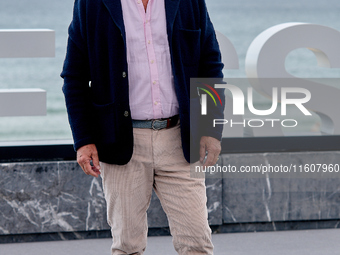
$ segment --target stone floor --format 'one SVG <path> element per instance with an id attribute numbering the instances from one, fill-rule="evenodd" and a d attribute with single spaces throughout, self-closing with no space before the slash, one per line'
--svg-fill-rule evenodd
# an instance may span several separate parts
<path id="1" fill-rule="evenodd" d="M 340 234 L 340 229 L 325 229 L 321 230 L 310 230 L 267 232 L 248 233 L 216 234 L 213 235 L 213 240 L 215 247 L 215 255 L 306 255 L 333 255 L 340 254 L 340 244 L 339 240 Z M 30 243 L 6 244 L 0 244 L 0 255 L 59 255 L 70 254 L 74 255 L 105 254 L 109 255 L 111 239 L 89 239 L 85 240 L 44 242 Z M 160 237 L 149 237 L 147 249 L 144 255 L 177 255 L 173 248 L 170 236 L 162 236 Z"/>

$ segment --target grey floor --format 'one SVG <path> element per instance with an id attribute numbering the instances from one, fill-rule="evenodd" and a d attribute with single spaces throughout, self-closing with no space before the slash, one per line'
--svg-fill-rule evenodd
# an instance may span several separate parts
<path id="1" fill-rule="evenodd" d="M 340 229 L 326 229 L 328 230 L 288 231 L 247 233 L 217 234 L 213 234 L 213 240 L 215 247 L 214 255 L 311 255 L 335 255 L 340 254 Z M 77 255 L 109 255 L 111 239 L 91 239 L 89 240 L 62 241 L 12 244 L 0 244 L 0 255 L 62 255 L 66 254 Z M 165 237 L 149 237 L 147 249 L 144 255 L 177 255 L 172 246 L 171 237 L 167 236 Z"/>

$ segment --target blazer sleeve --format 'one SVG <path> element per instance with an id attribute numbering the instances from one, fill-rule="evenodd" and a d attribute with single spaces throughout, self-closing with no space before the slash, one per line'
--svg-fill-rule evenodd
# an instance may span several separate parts
<path id="1" fill-rule="evenodd" d="M 214 78 L 216 83 L 223 83 L 223 74 L 222 72 L 224 65 L 221 61 L 221 54 L 218 42 L 216 36 L 214 28 L 209 16 L 206 6 L 205 0 L 200 1 L 201 31 L 201 48 L 200 57 L 199 72 L 199 76 L 203 78 Z M 207 115 L 203 116 L 200 116 L 200 121 L 202 129 L 201 134 L 205 136 L 210 136 L 215 138 L 221 141 L 222 137 L 223 125 L 217 125 L 216 127 L 212 127 L 213 119 L 224 119 L 224 112 L 225 100 L 224 89 L 215 89 L 221 98 L 222 104 L 215 105 L 213 101 L 208 96 L 207 105 Z"/>
<path id="2" fill-rule="evenodd" d="M 90 74 L 89 62 L 86 39 L 86 0 L 75 0 L 73 16 L 73 19 L 69 27 L 69 33 L 66 57 L 65 59 L 61 76 L 64 80 L 63 89 L 69 121 L 74 141 L 74 149 L 77 150 L 81 147 L 87 144 L 94 143 L 92 128 L 92 126 L 95 121 L 92 114 L 91 94 L 89 83 L 91 79 Z"/>

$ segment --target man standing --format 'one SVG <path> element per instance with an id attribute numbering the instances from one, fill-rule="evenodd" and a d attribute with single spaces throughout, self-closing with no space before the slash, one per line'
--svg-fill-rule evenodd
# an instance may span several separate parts
<path id="1" fill-rule="evenodd" d="M 204 165 L 212 165 L 216 163 L 220 150 L 221 130 L 213 129 L 200 132 L 199 137 L 191 137 L 190 124 L 190 77 L 214 77 L 221 78 L 223 66 L 216 37 L 203 0 L 75 0 L 73 19 L 69 28 L 69 37 L 66 57 L 62 74 L 64 81 L 63 89 L 78 162 L 86 174 L 97 177 L 101 174 L 107 207 L 107 218 L 113 236 L 112 254 L 143 254 L 146 247 L 147 231 L 147 217 L 146 212 L 149 205 L 153 187 L 160 200 L 163 208 L 167 215 L 175 249 L 180 254 L 212 254 L 211 232 L 207 220 L 206 197 L 204 179 L 190 178 L 190 162 L 203 161 L 204 155 L 208 152 Z M 224 110 L 214 107 L 212 116 L 221 118 Z M 198 141 L 190 154 L 190 140 Z"/>

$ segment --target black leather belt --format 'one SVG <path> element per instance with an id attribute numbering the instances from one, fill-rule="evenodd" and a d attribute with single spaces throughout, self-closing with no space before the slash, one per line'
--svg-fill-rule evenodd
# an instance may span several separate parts
<path id="1" fill-rule="evenodd" d="M 134 128 L 147 128 L 155 130 L 160 130 L 166 128 L 170 128 L 176 126 L 178 122 L 179 116 L 180 115 L 176 115 L 169 118 L 158 119 L 150 120 L 132 120 L 133 129 Z"/>

